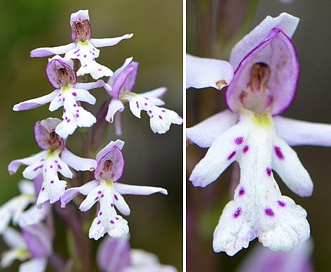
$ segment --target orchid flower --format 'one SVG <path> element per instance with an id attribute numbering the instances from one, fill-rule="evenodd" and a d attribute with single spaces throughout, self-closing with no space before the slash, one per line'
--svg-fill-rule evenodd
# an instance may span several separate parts
<path id="1" fill-rule="evenodd" d="M 80 187 L 71 188 L 65 191 L 61 198 L 62 207 L 65 207 L 67 203 L 71 201 L 74 197 L 80 193 L 87 196 L 78 209 L 84 212 L 88 210 L 99 201 L 100 207 L 98 213 L 91 226 L 89 232 L 89 238 L 94 238 L 96 241 L 106 233 L 113 237 L 121 237 L 127 234 L 129 230 L 127 221 L 117 214 L 115 207 L 124 215 L 130 215 L 130 209 L 121 194 L 149 195 L 158 192 L 164 194 L 168 194 L 165 189 L 157 187 L 141 186 L 136 186 L 123 184 L 116 182 L 121 178 L 124 167 L 124 159 L 121 150 L 125 142 L 118 140 L 114 142 L 112 141 L 98 153 L 96 157 L 97 165 L 94 175 L 96 179 L 87 183 Z"/>
<path id="2" fill-rule="evenodd" d="M 296 153 L 289 145 L 309 144 L 331 146 L 331 126 L 293 120 L 277 116 L 290 105 L 295 95 L 299 74 L 299 66 L 296 51 L 291 39 L 300 19 L 283 12 L 276 18 L 268 17 L 250 33 L 243 38 L 232 50 L 229 63 L 222 61 L 195 58 L 187 58 L 187 86 L 198 88 L 212 86 L 219 89 L 227 84 L 226 101 L 229 109 L 215 115 L 187 130 L 187 139 L 203 148 L 209 148 L 207 154 L 194 168 L 189 178 L 195 186 L 204 187 L 216 180 L 229 165 L 236 160 L 240 166 L 240 182 L 235 191 L 233 200 L 228 203 L 224 209 L 214 233 L 213 248 L 215 252 L 225 251 L 229 255 L 233 255 L 243 248 L 247 248 L 250 241 L 257 237 L 263 245 L 274 250 L 288 251 L 307 240 L 311 234 L 306 211 L 287 196 L 282 195 L 273 175 L 273 169 L 291 190 L 300 196 L 311 196 L 313 189 L 313 183 L 308 173 L 301 163 Z M 203 79 L 203 85 L 198 82 Z"/>
<path id="3" fill-rule="evenodd" d="M 21 272 L 27 272 L 31 271 L 38 272 L 42 272 L 46 270 L 47 260 L 52 252 L 52 238 L 47 229 L 44 225 L 40 224 L 27 227 L 22 230 L 22 234 L 12 228 L 8 228 L 3 234 L 4 241 L 11 249 L 3 252 L 1 262 L 1 267 L 4 268 L 8 267 L 17 259 L 21 261 L 27 261 L 20 265 L 19 270 Z"/>
<path id="4" fill-rule="evenodd" d="M 107 237 L 103 240 L 98 249 L 97 256 L 97 262 L 99 267 L 102 271 L 109 272 L 175 272 L 177 271 L 173 266 L 160 264 L 157 256 L 151 253 L 138 249 L 130 249 L 130 245 L 128 235 L 121 238 L 117 238 Z"/>
<path id="5" fill-rule="evenodd" d="M 62 138 L 66 138 L 74 132 L 77 127 L 91 127 L 96 122 L 96 118 L 89 112 L 79 105 L 79 100 L 91 104 L 95 104 L 96 100 L 88 91 L 90 89 L 102 86 L 99 82 L 83 83 L 77 83 L 77 79 L 76 74 L 73 68 L 73 62 L 69 59 L 64 59 L 58 56 L 56 56 L 50 59 L 46 69 L 46 73 L 49 81 L 55 89 L 53 92 L 44 96 L 16 104 L 13 108 L 14 111 L 29 110 L 43 105 L 50 102 L 49 110 L 52 111 L 56 110 L 63 105 L 63 114 L 62 116 L 63 120 L 56 128 L 55 132 Z"/>
<path id="6" fill-rule="evenodd" d="M 135 84 L 139 63 L 131 60 L 133 58 L 127 58 L 122 67 L 115 71 L 114 75 L 109 80 L 105 87 L 106 91 L 113 97 L 109 105 L 106 120 L 109 122 L 113 122 L 115 114 L 118 114 L 124 110 L 124 102 L 129 102 L 130 110 L 136 117 L 141 118 L 141 111 L 146 111 L 150 118 L 150 127 L 154 133 L 163 134 L 167 132 L 170 128 L 171 124 L 175 124 L 179 125 L 182 124 L 182 119 L 176 112 L 160 107 L 165 103 L 159 98 L 164 95 L 167 89 L 165 88 L 160 88 L 147 92 L 139 94 L 133 93 L 132 91 Z M 121 134 L 120 124 L 116 122 L 117 134 Z"/>
<path id="7" fill-rule="evenodd" d="M 131 38 L 134 34 L 126 34 L 120 37 L 97 39 L 91 38 L 92 34 L 88 10 L 79 10 L 78 12 L 71 14 L 70 23 L 72 31 L 72 38 L 73 42 L 67 45 L 54 47 L 48 47 L 35 49 L 30 52 L 31 57 L 41 57 L 65 54 L 65 58 L 75 59 L 79 59 L 81 65 L 77 72 L 78 76 L 89 74 L 95 79 L 105 76 L 111 76 L 113 73 L 108 67 L 98 64 L 95 60 L 99 55 L 100 50 L 96 49 L 99 47 L 113 46 L 125 39 Z"/>
<path id="8" fill-rule="evenodd" d="M 0 234 L 2 234 L 7 228 L 11 220 L 15 226 L 18 224 L 22 215 L 24 211 L 29 205 L 34 203 L 35 199 L 35 195 L 34 186 L 32 182 L 26 180 L 22 180 L 19 184 L 20 195 L 13 198 L 6 203 L 0 207 Z"/>
<path id="9" fill-rule="evenodd" d="M 93 171 L 96 166 L 96 162 L 92 159 L 82 158 L 75 155 L 68 150 L 65 145 L 65 140 L 58 135 L 55 131 L 55 129 L 61 121 L 56 118 L 49 118 L 36 123 L 34 129 L 35 139 L 40 148 L 44 151 L 26 158 L 14 160 L 8 165 L 8 171 L 12 174 L 16 173 L 20 165 L 23 164 L 28 166 L 23 172 L 23 176 L 27 179 L 33 180 L 42 173 L 43 179 L 41 189 L 38 196 L 36 205 L 40 208 L 41 204 L 49 200 L 51 204 L 59 200 L 60 197 L 65 190 L 66 185 L 66 181 L 60 179 L 59 181 L 58 172 L 62 174 L 65 177 L 72 178 L 73 174 L 69 167 L 69 166 L 78 171 Z"/>

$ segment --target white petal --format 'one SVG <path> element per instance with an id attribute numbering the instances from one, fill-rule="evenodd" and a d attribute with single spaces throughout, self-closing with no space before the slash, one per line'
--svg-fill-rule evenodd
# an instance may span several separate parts
<path id="1" fill-rule="evenodd" d="M 103 149 L 99 151 L 96 157 L 96 160 L 99 162 L 105 155 L 111 151 L 113 147 L 117 147 L 118 149 L 122 150 L 123 146 L 124 146 L 125 142 L 121 140 L 117 140 L 115 141 L 110 141 Z"/>
<path id="2" fill-rule="evenodd" d="M 162 87 L 161 87 L 154 90 L 148 92 L 140 93 L 139 95 L 149 99 L 150 102 L 157 106 L 161 106 L 165 104 L 163 100 L 160 99 L 160 97 L 161 97 L 166 93 L 167 89 L 168 88 Z"/>
<path id="3" fill-rule="evenodd" d="M 223 211 L 216 228 L 214 232 L 213 243 L 213 248 L 215 252 L 219 252 L 224 251 L 231 257 L 243 248 L 247 248 L 251 240 L 255 238 L 253 226 L 252 226 L 244 215 L 245 211 L 242 207 L 241 210 L 234 201 L 230 201 L 226 206 Z M 233 216 L 236 212 L 239 216 Z"/>
<path id="4" fill-rule="evenodd" d="M 272 167 L 277 173 L 286 185 L 294 192 L 300 196 L 311 196 L 313 189 L 313 183 L 307 171 L 303 166 L 294 150 L 286 144 L 286 142 L 279 138 L 274 142 L 274 146 L 272 162 Z"/>
<path id="5" fill-rule="evenodd" d="M 100 184 L 95 180 L 94 180 L 87 183 L 80 187 L 76 187 L 68 189 L 63 193 L 60 199 L 61 201 L 61 206 L 63 209 L 66 205 L 68 203 L 80 193 L 84 195 L 88 195 L 90 191 L 91 191 Z"/>
<path id="6" fill-rule="evenodd" d="M 109 236 L 116 238 L 120 238 L 125 236 L 129 233 L 129 229 L 127 221 L 120 216 L 117 216 L 119 220 L 116 220 L 116 223 L 112 224 L 108 223 L 107 225 L 100 223 L 98 218 L 95 218 L 89 231 L 89 238 L 97 240 L 105 235 L 107 232 Z"/>
<path id="7" fill-rule="evenodd" d="M 125 200 L 121 194 L 114 191 L 114 202 L 113 202 L 116 207 L 119 211 L 120 212 L 124 215 L 129 215 L 130 213 L 130 209 L 128 205 Z"/>
<path id="8" fill-rule="evenodd" d="M 84 171 L 89 170 L 87 171 L 92 171 L 95 169 L 97 164 L 95 160 L 94 159 L 82 158 L 78 156 L 75 155 L 67 149 L 64 149 L 61 153 L 61 159 L 71 167 L 75 169 L 77 171 Z"/>
<path id="9" fill-rule="evenodd" d="M 181 125 L 183 121 L 181 117 L 175 112 L 174 111 L 163 108 L 159 108 L 155 106 L 150 110 L 147 112 L 150 117 L 150 126 L 152 130 L 154 133 L 163 134 L 167 132 L 170 128 L 171 124 L 174 124 Z"/>
<path id="10" fill-rule="evenodd" d="M 298 145 L 310 145 L 327 146 L 331 146 L 331 124 L 310 123 L 312 122 L 300 121 L 291 119 L 279 116 L 275 116 L 274 121 L 275 127 L 278 135 L 288 143 L 288 144 L 293 146 Z"/>
<path id="11" fill-rule="evenodd" d="M 78 101 L 86 102 L 92 105 L 94 105 L 96 102 L 96 98 L 92 95 L 86 90 L 82 89 L 77 89 L 73 88 L 72 90 L 71 88 L 71 94 L 75 96 L 75 100 Z"/>
<path id="12" fill-rule="evenodd" d="M 125 109 L 124 105 L 121 101 L 116 99 L 112 99 L 110 102 L 105 120 L 112 123 L 114 120 L 114 116 L 118 111 L 121 112 Z"/>
<path id="13" fill-rule="evenodd" d="M 271 249 L 276 251 L 278 250 L 287 251 L 291 250 L 295 247 L 309 239 L 310 233 L 310 228 L 307 220 L 306 219 L 307 214 L 305 210 L 301 207 L 295 204 L 294 201 L 287 197 L 281 198 L 286 205 L 285 207 L 279 207 L 275 212 L 275 227 L 262 233 L 259 237 L 259 241 L 265 246 Z"/>
<path id="14" fill-rule="evenodd" d="M 9 227 L 2 233 L 4 241 L 10 248 L 17 249 L 22 249 L 26 248 L 26 244 L 21 233 L 14 229 Z"/>
<path id="15" fill-rule="evenodd" d="M 195 186 L 204 187 L 217 179 L 222 173 L 236 158 L 242 147 L 235 142 L 237 138 L 245 139 L 247 134 L 246 127 L 241 125 L 236 125 L 229 129 L 219 136 L 215 140 L 210 147 L 205 157 L 195 166 L 189 179 L 193 184 Z"/>
<path id="16" fill-rule="evenodd" d="M 273 28 L 278 28 L 282 30 L 290 38 L 294 33 L 299 22 L 299 18 L 298 18 L 286 13 L 281 13 L 279 16 L 274 18 L 270 16 L 268 16 L 257 26 L 248 34 L 242 39 L 238 42 L 232 50 L 230 57 L 230 62 L 235 70 L 239 64 L 245 57 L 248 53 L 262 42 L 270 33 Z"/>
<path id="17" fill-rule="evenodd" d="M 226 61 L 196 57 L 186 54 L 186 88 L 201 88 L 212 87 L 220 90 L 221 89 L 226 86 L 230 83 L 233 77 L 233 69 L 230 63 Z"/>
<path id="18" fill-rule="evenodd" d="M 22 214 L 21 218 L 20 216 L 19 224 L 21 228 L 24 227 L 32 225 L 41 223 L 46 217 L 49 213 L 50 209 L 50 205 L 48 204 L 46 204 L 39 208 L 38 208 L 34 205 Z"/>
<path id="19" fill-rule="evenodd" d="M 47 103 L 49 103 L 59 92 L 60 91 L 56 90 L 51 93 L 41 97 L 33 99 L 28 100 L 15 105 L 14 104 L 13 110 L 15 111 L 19 111 L 32 109 L 46 104 Z"/>
<path id="20" fill-rule="evenodd" d="M 47 262 L 47 258 L 34 258 L 30 260 L 21 264 L 18 272 L 44 272 L 46 268 Z"/>
<path id="21" fill-rule="evenodd" d="M 11 162 L 8 166 L 8 170 L 10 174 L 12 174 L 16 173 L 18 169 L 21 164 L 28 165 L 30 165 L 36 162 L 36 161 L 40 161 L 42 159 L 46 156 L 47 151 L 43 151 L 41 152 L 26 158 L 20 159 L 15 160 Z"/>
<path id="22" fill-rule="evenodd" d="M 70 44 L 62 46 L 38 48 L 31 51 L 30 54 L 31 57 L 42 57 L 54 55 L 59 55 L 64 54 L 70 50 L 71 50 L 74 48 L 76 48 L 76 43 L 70 43 Z"/>
<path id="23" fill-rule="evenodd" d="M 194 143 L 203 148 L 209 148 L 213 142 L 216 138 L 227 130 L 227 129 L 236 124 L 238 117 L 237 115 L 228 110 L 224 111 L 214 115 L 194 126 L 186 129 L 186 136 L 188 140 Z"/>
<path id="24" fill-rule="evenodd" d="M 159 187 L 146 186 L 142 186 L 130 185 L 119 183 L 115 182 L 117 183 L 114 183 L 115 189 L 121 194 L 143 195 L 150 195 L 156 193 L 160 193 L 166 195 L 168 194 L 167 190 L 163 188 Z"/>
<path id="25" fill-rule="evenodd" d="M 112 46 L 117 44 L 122 41 L 122 40 L 131 38 L 134 35 L 132 34 L 126 34 L 124 35 L 119 37 L 109 38 L 96 39 L 94 38 L 90 39 L 90 42 L 96 47 L 101 47 Z"/>

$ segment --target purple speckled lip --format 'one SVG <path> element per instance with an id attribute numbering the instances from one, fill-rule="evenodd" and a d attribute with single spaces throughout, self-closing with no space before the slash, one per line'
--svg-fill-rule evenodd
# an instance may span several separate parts
<path id="1" fill-rule="evenodd" d="M 240 98 L 239 97 L 242 91 L 246 89 L 250 79 L 250 72 L 254 63 L 261 62 L 265 63 L 271 68 L 271 73 L 268 85 L 271 91 L 273 99 L 272 115 L 277 115 L 283 112 L 292 102 L 295 96 L 300 70 L 296 50 L 291 40 L 283 31 L 278 28 L 274 28 L 266 38 L 257 46 L 247 54 L 237 67 L 233 79 L 228 87 L 226 91 L 226 103 L 231 111 L 236 112 L 242 107 Z"/>
<path id="2" fill-rule="evenodd" d="M 66 80 L 70 79 L 71 83 L 74 84 L 77 82 L 77 79 L 75 71 L 74 72 L 72 63 L 68 63 L 63 60 L 59 58 L 52 58 L 47 65 L 46 70 L 46 74 L 48 78 L 49 81 L 54 88 L 58 89 L 62 87 L 63 83 L 60 77 L 59 73 L 59 69 L 64 69 L 67 75 Z"/>
<path id="3" fill-rule="evenodd" d="M 124 161 L 123 155 L 121 151 L 117 146 L 113 146 L 110 151 L 105 154 L 98 162 L 94 175 L 96 180 L 100 180 L 101 178 L 101 174 L 103 171 L 104 165 L 107 160 L 111 161 L 113 165 L 112 166 L 112 170 L 108 173 L 102 173 L 110 176 L 107 178 L 107 182 L 111 180 L 115 182 L 120 179 L 123 173 L 124 167 L 125 162 Z"/>

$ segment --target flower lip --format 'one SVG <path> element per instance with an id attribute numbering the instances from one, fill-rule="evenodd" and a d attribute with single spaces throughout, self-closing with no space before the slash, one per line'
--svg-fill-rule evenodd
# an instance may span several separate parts
<path id="1" fill-rule="evenodd" d="M 95 176 L 96 180 L 101 181 L 99 180 L 111 181 L 115 182 L 120 179 L 123 173 L 124 167 L 124 160 L 123 155 L 121 151 L 117 146 L 113 146 L 111 150 L 102 157 L 98 162 L 97 166 L 95 170 Z"/>
<path id="2" fill-rule="evenodd" d="M 262 63 L 267 65 L 270 69 L 270 73 L 267 85 L 269 89 L 266 95 L 271 95 L 268 99 L 270 103 L 264 108 L 265 112 L 270 110 L 273 116 L 279 114 L 285 110 L 293 101 L 296 91 L 299 75 L 299 64 L 295 48 L 289 37 L 279 28 L 273 28 L 268 37 L 264 39 L 261 43 L 248 53 L 240 63 L 236 70 L 232 81 L 226 91 L 226 101 L 230 110 L 236 112 L 243 107 L 240 97 L 243 91 L 247 90 L 250 80 L 252 67 L 257 63 Z"/>
<path id="3" fill-rule="evenodd" d="M 56 56 L 51 59 L 47 65 L 46 69 L 46 73 L 49 81 L 54 88 L 59 89 L 62 87 L 66 86 L 69 84 L 75 84 L 77 81 L 76 73 L 73 69 L 73 64 L 72 60 L 68 60 L 60 58 L 59 56 Z"/>

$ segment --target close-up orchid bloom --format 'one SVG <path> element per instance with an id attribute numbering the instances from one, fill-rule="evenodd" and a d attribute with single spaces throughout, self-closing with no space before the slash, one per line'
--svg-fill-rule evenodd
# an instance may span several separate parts
<path id="1" fill-rule="evenodd" d="M 127 58 L 122 66 L 114 72 L 114 75 L 109 79 L 108 84 L 105 84 L 105 88 L 112 98 L 109 104 L 106 120 L 109 122 L 113 122 L 115 118 L 117 134 L 121 134 L 121 127 L 119 115 L 125 108 L 124 102 L 129 102 L 129 106 L 131 111 L 137 118 L 141 118 L 141 111 L 146 111 L 146 112 L 150 118 L 150 127 L 154 133 L 163 134 L 167 132 L 170 128 L 171 124 L 181 125 L 183 121 L 181 117 L 174 111 L 159 106 L 164 105 L 164 101 L 159 98 L 166 94 L 167 89 L 162 87 L 148 92 L 138 94 L 133 92 L 132 91 L 135 85 L 139 64 L 138 62 L 132 61 L 132 58 Z"/>
<path id="2" fill-rule="evenodd" d="M 52 253 L 52 241 L 53 237 L 46 225 L 40 224 L 36 224 L 22 229 L 22 234 L 12 228 L 8 228 L 3 234 L 3 238 L 6 243 L 10 248 L 2 253 L 1 264 L 0 262 L 1 268 L 6 268 L 12 265 L 12 264 L 16 259 L 24 262 L 20 266 L 18 271 L 27 272 L 31 271 L 38 272 L 42 272 L 46 270 L 48 258 Z"/>
<path id="3" fill-rule="evenodd" d="M 14 160 L 9 164 L 8 169 L 9 173 L 13 174 L 17 172 L 20 165 L 23 164 L 28 166 L 23 172 L 23 176 L 27 179 L 33 180 L 41 174 L 43 176 L 43 180 L 36 204 L 39 207 L 45 202 L 49 200 L 51 204 L 59 200 L 65 189 L 67 182 L 59 179 L 58 172 L 62 174 L 65 177 L 72 178 L 73 174 L 69 167 L 69 166 L 78 171 L 91 171 L 95 169 L 96 165 L 95 160 L 91 159 L 78 157 L 66 148 L 64 139 L 59 136 L 55 131 L 55 129 L 61 121 L 56 118 L 48 118 L 35 124 L 34 129 L 35 139 L 38 145 L 42 150 L 41 152 L 26 158 Z"/>
<path id="4" fill-rule="evenodd" d="M 275 250 L 288 251 L 307 240 L 311 234 L 306 211 L 289 197 L 282 195 L 273 175 L 273 169 L 292 191 L 302 197 L 311 196 L 313 189 L 313 183 L 308 173 L 301 163 L 296 153 L 289 145 L 312 145 L 331 146 L 331 126 L 298 121 L 278 116 L 292 103 L 296 92 L 299 73 L 299 64 L 295 48 L 291 39 L 299 22 L 297 18 L 285 12 L 274 18 L 268 16 L 253 30 L 232 48 L 229 62 L 188 56 L 187 61 L 187 87 L 201 88 L 210 86 L 218 89 L 227 86 L 225 95 L 228 109 L 215 115 L 187 130 L 187 140 L 203 148 L 209 148 L 205 156 L 194 168 L 189 178 L 194 186 L 205 187 L 217 179 L 229 165 L 236 161 L 240 164 L 240 181 L 235 190 L 234 197 L 225 207 L 214 232 L 213 247 L 215 252 L 223 251 L 232 256 L 243 248 L 247 248 L 250 242 L 256 238 L 265 246 Z"/>
<path id="5" fill-rule="evenodd" d="M 73 61 L 70 59 L 64 59 L 58 56 L 56 56 L 50 59 L 46 69 L 46 73 L 49 81 L 55 89 L 53 92 L 44 96 L 37 98 L 25 101 L 15 105 L 13 108 L 16 111 L 29 110 L 43 105 L 50 102 L 49 109 L 50 111 L 54 111 L 63 106 L 63 116 L 62 114 L 63 121 L 59 123 L 55 130 L 58 135 L 63 138 L 66 138 L 74 132 L 77 127 L 91 127 L 96 122 L 96 118 L 89 112 L 79 105 L 79 101 L 86 102 L 90 104 L 95 104 L 96 100 L 88 91 L 88 90 L 102 86 L 99 82 L 83 83 L 78 83 L 76 74 L 73 68 Z"/>
<path id="6" fill-rule="evenodd" d="M 79 208 L 83 213 L 92 208 L 95 204 L 99 202 L 100 206 L 97 216 L 93 221 L 89 231 L 89 237 L 97 240 L 102 237 L 107 233 L 109 236 L 118 238 L 128 234 L 129 230 L 127 221 L 117 214 L 115 207 L 124 215 L 130 215 L 130 209 L 123 197 L 122 194 L 147 195 L 157 193 L 161 193 L 167 196 L 167 190 L 159 187 L 141 186 L 123 184 L 116 182 L 121 178 L 124 168 L 124 158 L 121 150 L 124 144 L 120 139 L 116 141 L 112 141 L 99 152 L 96 157 L 97 165 L 94 175 L 96 179 L 87 183 L 80 187 L 71 188 L 65 191 L 61 198 L 61 204 L 63 208 L 75 197 L 80 193 L 86 196 L 85 200 L 81 203 Z"/>
<path id="7" fill-rule="evenodd" d="M 126 34 L 121 37 L 97 39 L 92 38 L 92 33 L 88 10 L 79 10 L 78 12 L 71 14 L 70 23 L 72 31 L 72 38 L 73 42 L 67 45 L 62 46 L 38 48 L 31 51 L 31 57 L 41 57 L 65 54 L 65 58 L 78 59 L 81 65 L 77 72 L 77 76 L 81 76 L 86 74 L 90 74 L 95 79 L 105 76 L 110 76 L 114 73 L 107 67 L 99 64 L 94 60 L 99 57 L 99 51 L 98 47 L 114 46 L 123 40 L 131 38 L 134 34 Z"/>

